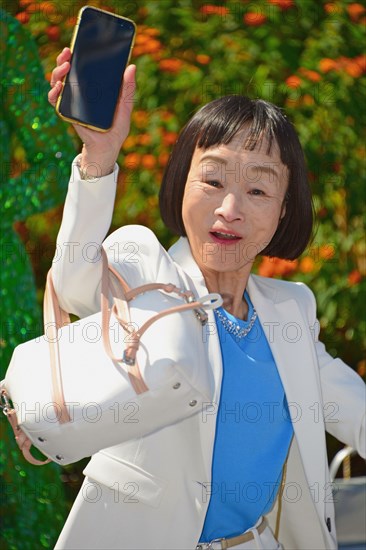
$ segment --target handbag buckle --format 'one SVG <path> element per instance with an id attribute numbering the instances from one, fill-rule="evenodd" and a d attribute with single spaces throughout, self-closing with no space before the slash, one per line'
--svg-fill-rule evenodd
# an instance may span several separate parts
<path id="1" fill-rule="evenodd" d="M 208 315 L 206 310 L 210 309 L 214 309 L 220 307 L 223 302 L 221 295 L 217 293 L 211 293 L 196 300 L 201 303 L 203 307 L 201 308 L 194 309 L 196 316 L 200 321 L 203 327 L 207 323 L 208 319 Z"/>
<path id="2" fill-rule="evenodd" d="M 3 389 L 1 390 L 0 401 L 0 407 L 5 415 L 7 416 L 10 409 L 11 411 L 12 407 L 10 402 L 8 399 L 7 394 L 5 389 Z"/>
<path id="3" fill-rule="evenodd" d="M 127 365 L 130 366 L 134 366 L 135 364 L 135 358 L 133 357 L 127 356 L 126 351 L 124 351 L 122 361 L 123 362 Z"/>
<path id="4" fill-rule="evenodd" d="M 208 320 L 208 316 L 207 314 L 203 308 L 197 308 L 193 310 L 196 317 L 200 322 L 203 327 L 207 322 Z M 195 301 L 194 294 L 189 291 L 185 293 L 182 293 L 186 299 L 187 303 L 191 303 Z"/>
<path id="5" fill-rule="evenodd" d="M 202 326 L 206 325 L 206 324 L 208 320 L 208 316 L 204 309 L 198 308 L 200 309 L 194 309 L 194 312 L 197 318 L 201 323 Z"/>

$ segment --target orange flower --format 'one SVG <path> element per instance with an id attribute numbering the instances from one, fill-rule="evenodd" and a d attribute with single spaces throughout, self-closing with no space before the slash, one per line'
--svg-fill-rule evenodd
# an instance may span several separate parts
<path id="1" fill-rule="evenodd" d="M 123 144 L 123 148 L 126 149 L 127 149 L 131 148 L 135 146 L 137 142 L 137 137 L 135 136 L 129 135 L 125 140 Z"/>
<path id="2" fill-rule="evenodd" d="M 139 45 L 144 44 L 149 40 L 149 36 L 143 33 L 139 33 L 141 34 L 137 34 L 135 40 L 135 45 Z"/>
<path id="3" fill-rule="evenodd" d="M 35 2 L 32 2 L 28 4 L 27 9 L 28 13 L 40 13 L 40 9 L 39 4 Z"/>
<path id="4" fill-rule="evenodd" d="M 244 15 L 243 19 L 246 25 L 251 26 L 261 26 L 267 19 L 266 15 L 262 14 L 263 13 L 252 12 L 248 12 Z"/>
<path id="5" fill-rule="evenodd" d="M 359 270 L 355 269 L 356 270 L 351 271 L 348 276 L 348 281 L 349 285 L 353 286 L 358 284 L 361 281 L 362 277 L 361 272 L 360 274 Z"/>
<path id="6" fill-rule="evenodd" d="M 161 114 L 161 119 L 166 122 L 170 121 L 173 118 L 174 114 L 168 111 L 163 111 Z"/>
<path id="7" fill-rule="evenodd" d="M 345 64 L 345 70 L 348 74 L 354 78 L 358 78 L 359 77 L 363 74 L 363 70 L 362 68 L 357 61 L 351 60 Z"/>
<path id="8" fill-rule="evenodd" d="M 331 15 L 336 14 L 340 14 L 342 11 L 342 7 L 334 3 L 330 2 L 331 3 L 327 3 L 324 5 L 324 9 L 326 12 L 327 13 Z"/>
<path id="9" fill-rule="evenodd" d="M 363 72 L 366 72 L 366 55 L 362 54 L 352 59 L 357 63 L 358 63 L 360 67 L 361 67 Z"/>
<path id="10" fill-rule="evenodd" d="M 294 5 L 294 1 L 292 0 L 267 0 L 270 4 L 278 6 L 280 9 L 285 10 L 292 8 Z"/>
<path id="11" fill-rule="evenodd" d="M 324 245 L 320 246 L 319 251 L 319 257 L 324 260 L 329 260 L 334 257 L 335 253 L 335 250 L 333 245 L 331 244 L 326 244 L 328 245 Z"/>
<path id="12" fill-rule="evenodd" d="M 301 260 L 299 268 L 302 273 L 310 273 L 314 271 L 315 266 L 315 262 L 310 256 L 306 256 Z"/>
<path id="13" fill-rule="evenodd" d="M 301 85 L 302 81 L 298 76 L 294 75 L 292 75 L 285 80 L 287 87 L 292 88 L 297 88 Z"/>
<path id="14" fill-rule="evenodd" d="M 207 4 L 205 5 L 204 5 L 200 8 L 200 12 L 206 15 L 216 15 L 223 16 L 228 14 L 229 13 L 229 9 L 227 7 L 223 6 L 218 6 Z"/>
<path id="15" fill-rule="evenodd" d="M 32 0 L 20 0 L 19 3 L 19 4 L 21 7 L 25 7 L 32 3 Z"/>
<path id="16" fill-rule="evenodd" d="M 41 2 L 39 5 L 39 10 L 44 13 L 49 14 L 54 13 L 56 12 L 56 8 L 54 4 L 51 2 Z"/>
<path id="17" fill-rule="evenodd" d="M 46 30 L 46 33 L 50 41 L 58 41 L 60 37 L 60 28 L 56 25 L 51 25 L 53 26 L 49 26 Z"/>
<path id="18" fill-rule="evenodd" d="M 199 54 L 196 56 L 196 60 L 201 64 L 205 65 L 209 63 L 211 59 L 211 57 L 207 55 L 203 54 Z"/>
<path id="19" fill-rule="evenodd" d="M 348 4 L 347 9 L 348 13 L 352 21 L 357 22 L 358 22 L 361 17 L 365 12 L 366 10 L 364 6 L 362 4 L 358 3 L 353 3 L 349 5 Z"/>
<path id="20" fill-rule="evenodd" d="M 146 29 L 140 33 L 136 35 L 135 44 L 136 45 L 143 45 L 151 41 L 157 42 L 161 45 L 159 40 L 153 37 L 156 36 L 160 33 L 157 29 Z M 157 32 L 152 32 L 152 31 L 156 31 Z"/>
<path id="21" fill-rule="evenodd" d="M 133 52 L 134 57 L 137 57 L 141 55 L 148 54 L 154 54 L 162 50 L 162 45 L 160 41 L 152 37 L 152 35 L 147 33 L 148 29 L 146 29 L 136 36 L 135 46 Z"/>
<path id="22" fill-rule="evenodd" d="M 69 28 L 73 28 L 76 24 L 77 20 L 77 17 L 71 17 L 65 20 L 65 26 Z"/>
<path id="23" fill-rule="evenodd" d="M 150 37 L 146 43 L 145 42 L 144 49 L 144 53 L 154 53 L 159 51 L 162 47 L 161 42 L 155 39 L 151 38 Z"/>
<path id="24" fill-rule="evenodd" d="M 299 70 L 299 71 L 304 77 L 313 82 L 317 82 L 321 80 L 321 75 L 317 72 L 316 71 L 307 69 L 308 68 L 301 67 Z"/>
<path id="25" fill-rule="evenodd" d="M 160 31 L 156 28 L 151 27 L 147 27 L 144 32 L 148 35 L 151 36 L 158 36 L 160 33 Z"/>
<path id="26" fill-rule="evenodd" d="M 30 18 L 28 13 L 24 12 L 19 12 L 15 17 L 20 23 L 24 24 L 28 23 Z"/>
<path id="27" fill-rule="evenodd" d="M 133 111 L 132 116 L 133 121 L 138 128 L 146 128 L 147 122 L 148 124 L 149 117 L 147 112 L 142 110 L 137 110 L 139 111 Z"/>
<path id="28" fill-rule="evenodd" d="M 151 154 L 146 154 L 142 156 L 141 163 L 144 168 L 148 169 L 152 169 L 156 164 L 156 158 Z"/>
<path id="29" fill-rule="evenodd" d="M 258 269 L 259 275 L 268 277 L 288 275 L 295 271 L 297 268 L 298 264 L 297 260 L 293 261 L 272 257 L 264 257 Z"/>
<path id="30" fill-rule="evenodd" d="M 163 137 L 163 143 L 164 145 L 170 147 L 168 146 L 174 145 L 177 139 L 178 135 L 176 132 L 164 132 Z"/>
<path id="31" fill-rule="evenodd" d="M 326 73 L 332 70 L 334 70 L 338 68 L 338 64 L 336 60 L 328 58 L 324 58 L 319 61 L 319 68 L 321 72 Z"/>
<path id="32" fill-rule="evenodd" d="M 275 258 L 274 259 L 274 263 L 275 275 L 288 275 L 295 271 L 297 267 L 298 263 L 297 260 L 292 261 L 283 259 Z"/>
<path id="33" fill-rule="evenodd" d="M 179 72 L 183 65 L 183 63 L 181 60 L 173 58 L 167 58 L 169 59 L 164 59 L 159 62 L 159 66 L 160 70 L 166 72 L 175 73 Z"/>
<path id="34" fill-rule="evenodd" d="M 136 153 L 130 153 L 126 155 L 124 161 L 126 167 L 130 169 L 134 169 L 135 168 L 140 164 L 141 156 L 140 154 Z"/>
<path id="35" fill-rule="evenodd" d="M 271 258 L 267 257 L 263 257 L 263 258 L 258 268 L 258 272 L 260 276 L 267 277 L 272 277 L 274 274 L 273 262 Z"/>
<path id="36" fill-rule="evenodd" d="M 138 140 L 141 145 L 145 145 L 145 146 L 150 144 L 151 142 L 151 137 L 150 135 L 145 133 L 146 134 L 141 134 L 138 139 Z"/>

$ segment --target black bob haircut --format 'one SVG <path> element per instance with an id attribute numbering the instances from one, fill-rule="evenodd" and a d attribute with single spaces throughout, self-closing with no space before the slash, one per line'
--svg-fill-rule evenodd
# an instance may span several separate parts
<path id="1" fill-rule="evenodd" d="M 297 258 L 305 249 L 312 235 L 313 225 L 313 207 L 310 187 L 308 181 L 305 157 L 296 132 L 292 124 L 277 106 L 262 100 L 252 100 L 244 96 L 230 95 L 215 100 L 205 105 L 189 120 L 180 133 L 164 172 L 159 198 L 161 215 L 165 224 L 175 235 L 186 236 L 182 215 L 183 196 L 193 154 L 196 147 L 206 149 L 223 144 L 228 144 L 243 127 L 249 128 L 248 137 L 242 147 L 253 151 L 265 136 L 268 141 L 268 155 L 274 140 L 278 145 L 282 163 L 288 168 L 289 178 L 286 199 L 286 212 L 271 241 L 259 254 L 291 260 Z"/>

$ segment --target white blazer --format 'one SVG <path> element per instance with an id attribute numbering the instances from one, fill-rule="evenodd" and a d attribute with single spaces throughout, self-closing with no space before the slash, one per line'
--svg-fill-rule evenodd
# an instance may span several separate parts
<path id="1" fill-rule="evenodd" d="M 207 344 L 206 378 L 212 401 L 196 415 L 142 438 L 106 449 L 93 456 L 84 471 L 86 478 L 59 539 L 55 549 L 194 549 L 200 537 L 210 497 L 211 470 L 217 407 L 220 397 L 222 367 L 220 347 L 213 313 L 209 311 L 209 323 L 203 330 L 202 337 Z M 365 457 L 365 387 L 360 377 L 339 359 L 333 359 L 318 340 L 319 325 L 316 320 L 316 305 L 312 292 L 304 285 L 253 276 L 249 278 L 247 290 L 257 311 L 272 351 L 286 394 L 295 434 L 289 453 L 286 482 L 283 496 L 279 539 L 286 549 L 306 550 L 336 549 L 336 541 L 332 489 L 329 476 L 325 437 L 325 429 Z M 95 182 L 82 181 L 74 163 L 53 265 L 54 284 L 61 303 L 66 310 L 82 317 L 97 311 L 101 270 L 98 247 L 103 241 L 110 225 L 118 171 Z M 193 258 L 187 238 L 180 238 L 167 254 L 149 229 L 139 226 L 128 226 L 114 232 L 103 243 L 110 260 L 133 287 L 147 281 L 179 283 L 178 274 L 185 279 L 192 290 L 201 296 L 207 294 L 204 278 Z M 277 501 L 268 518 L 274 531 L 278 505 Z M 187 341 L 187 353 L 195 360 L 195 349 Z"/>

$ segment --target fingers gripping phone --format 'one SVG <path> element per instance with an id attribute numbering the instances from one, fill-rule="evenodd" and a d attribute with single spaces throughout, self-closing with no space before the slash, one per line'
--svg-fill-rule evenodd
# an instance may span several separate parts
<path id="1" fill-rule="evenodd" d="M 98 131 L 107 131 L 111 128 L 125 70 L 131 54 L 136 31 L 136 26 L 134 22 L 121 16 L 92 7 L 86 6 L 80 10 L 70 47 L 72 54 L 70 62 L 70 70 L 64 79 L 63 88 L 56 105 L 56 111 L 61 118 L 71 122 L 75 122 Z"/>

